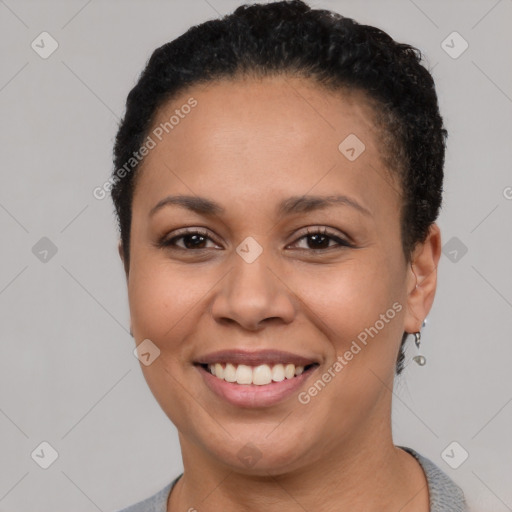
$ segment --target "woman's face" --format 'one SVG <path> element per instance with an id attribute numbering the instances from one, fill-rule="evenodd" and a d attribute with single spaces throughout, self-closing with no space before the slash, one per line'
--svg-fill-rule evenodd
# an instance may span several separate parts
<path id="1" fill-rule="evenodd" d="M 137 344 L 148 338 L 152 362 L 140 365 L 152 393 L 179 431 L 184 458 L 195 457 L 243 472 L 276 474 L 317 462 L 336 452 L 359 449 L 363 442 L 389 435 L 390 393 L 402 333 L 418 331 L 434 296 L 425 297 L 416 287 L 418 274 L 406 262 L 401 250 L 399 186 L 386 167 L 373 112 L 359 93 L 331 94 L 304 80 L 289 77 L 214 83 L 193 87 L 160 110 L 149 135 L 155 143 L 143 162 L 133 201 L 128 289 L 133 334 Z M 241 384 L 216 377 L 198 363 L 220 363 L 228 379 L 276 379 L 270 384 Z M 307 369 L 297 377 L 281 372 L 292 362 Z M 189 202 L 163 201 L 170 196 L 190 196 Z M 339 199 L 323 203 L 306 200 L 310 197 Z"/>

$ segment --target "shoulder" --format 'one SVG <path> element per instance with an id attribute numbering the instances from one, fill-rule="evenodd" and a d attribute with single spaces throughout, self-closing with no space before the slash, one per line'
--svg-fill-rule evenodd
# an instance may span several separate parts
<path id="1" fill-rule="evenodd" d="M 167 512 L 167 503 L 170 492 L 177 481 L 181 476 L 180 474 L 174 481 L 170 483 L 153 495 L 139 502 L 117 512 Z"/>
<path id="2" fill-rule="evenodd" d="M 433 462 L 410 448 L 399 446 L 399 447 L 414 456 L 422 467 L 428 481 L 430 500 L 430 512 L 468 512 L 468 510 L 463 491 L 457 484 Z"/>

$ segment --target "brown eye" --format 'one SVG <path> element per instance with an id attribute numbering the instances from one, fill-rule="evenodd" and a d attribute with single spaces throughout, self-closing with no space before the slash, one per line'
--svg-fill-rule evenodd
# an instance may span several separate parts
<path id="1" fill-rule="evenodd" d="M 350 243 L 325 228 L 308 230 L 306 235 L 299 238 L 294 244 L 297 244 L 300 240 L 305 239 L 308 246 L 305 250 L 322 251 L 338 247 L 353 247 Z M 336 243 L 334 245 L 330 245 L 331 241 Z"/>
<path id="2" fill-rule="evenodd" d="M 185 250 L 198 250 L 207 249 L 206 245 L 207 241 L 211 239 L 205 231 L 191 229 L 183 231 L 179 234 L 171 238 L 161 240 L 158 244 L 159 247 L 174 248 Z M 183 245 L 178 245 L 177 242 L 183 239 Z"/>
<path id="3" fill-rule="evenodd" d="M 194 229 L 187 229 L 170 238 L 164 238 L 157 243 L 158 247 L 176 249 L 188 251 L 197 250 L 204 250 L 213 247 L 207 247 L 208 241 L 213 241 L 206 231 Z M 306 234 L 297 239 L 292 246 L 298 244 L 302 239 L 306 240 L 307 247 L 298 248 L 301 250 L 312 251 L 325 251 L 329 249 L 348 247 L 354 247 L 348 241 L 340 237 L 335 233 L 325 228 L 315 228 L 317 229 L 308 230 Z M 178 242 L 183 241 L 181 245 Z"/>

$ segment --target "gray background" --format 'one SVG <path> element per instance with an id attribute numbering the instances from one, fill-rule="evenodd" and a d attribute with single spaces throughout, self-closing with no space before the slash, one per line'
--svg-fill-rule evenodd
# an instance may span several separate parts
<path id="1" fill-rule="evenodd" d="M 50 1 L 0 0 L 1 57 L 0 80 L 1 141 L 0 227 L 2 236 L 0 275 L 1 352 L 0 361 L 0 511 L 112 511 L 142 499 L 163 487 L 182 470 L 177 433 L 148 389 L 133 350 L 123 269 L 117 254 L 117 233 L 110 199 L 96 200 L 91 192 L 110 176 L 112 143 L 126 97 L 152 51 L 196 23 L 228 13 L 243 2 L 236 0 L 138 1 Z M 410 363 L 395 385 L 393 425 L 396 444 L 411 446 L 434 461 L 463 488 L 474 511 L 512 511 L 511 464 L 512 383 L 510 376 L 512 317 L 511 227 L 512 211 L 512 74 L 510 65 L 512 42 L 512 0 L 452 1 L 325 1 L 309 2 L 382 28 L 399 41 L 411 43 L 426 53 L 437 84 L 441 107 L 449 133 L 444 206 L 439 221 L 445 246 L 439 267 L 439 286 L 434 306 L 423 334 L 423 351 L 429 361 L 424 368 Z M 30 45 L 46 30 L 60 46 L 45 60 Z M 454 59 L 441 44 L 455 30 L 470 44 L 467 50 Z M 44 440 L 58 452 L 58 459 L 46 470 L 38 465 L 45 456 L 30 456 Z M 447 39 L 453 55 L 462 49 L 462 39 Z M 454 470 L 445 460 L 460 462 L 465 449 L 470 457 Z M 46 236 L 57 248 L 56 254 L 42 252 L 47 245 Z M 408 364 L 416 351 L 409 337 Z M 454 440 L 460 445 L 444 452 Z"/>

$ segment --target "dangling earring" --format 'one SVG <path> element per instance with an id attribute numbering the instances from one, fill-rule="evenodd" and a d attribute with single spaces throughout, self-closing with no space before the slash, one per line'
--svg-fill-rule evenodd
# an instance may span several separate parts
<path id="1" fill-rule="evenodd" d="M 413 359 L 418 365 L 423 366 L 426 364 L 426 358 L 420 353 L 420 349 L 421 333 L 419 330 L 418 332 L 414 333 L 415 339 L 415 344 L 418 350 L 418 355 L 414 356 Z M 425 319 L 422 325 L 423 328 L 426 324 L 426 319 Z"/>

